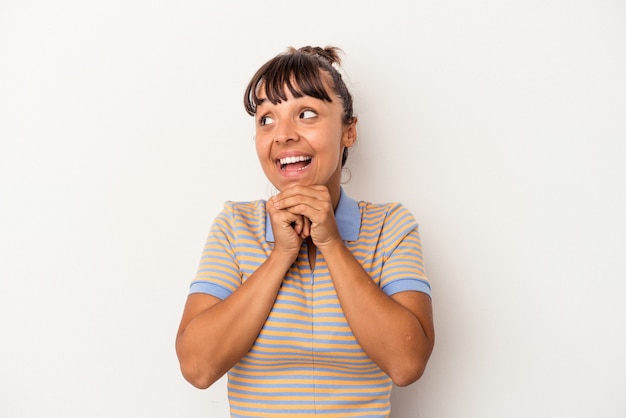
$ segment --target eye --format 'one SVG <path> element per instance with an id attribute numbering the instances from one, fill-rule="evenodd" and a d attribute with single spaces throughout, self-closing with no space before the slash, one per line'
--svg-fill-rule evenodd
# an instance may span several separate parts
<path id="1" fill-rule="evenodd" d="M 259 123 L 262 127 L 263 126 L 273 123 L 273 119 L 269 116 L 263 116 L 259 118 Z"/>
<path id="2" fill-rule="evenodd" d="M 300 119 L 308 119 L 313 118 L 317 116 L 317 114 L 315 111 L 308 109 L 302 111 L 299 116 Z"/>

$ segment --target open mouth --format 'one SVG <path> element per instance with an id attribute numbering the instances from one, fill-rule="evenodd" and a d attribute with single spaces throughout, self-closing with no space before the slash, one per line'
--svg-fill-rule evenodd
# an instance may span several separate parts
<path id="1" fill-rule="evenodd" d="M 307 167 L 311 162 L 311 156 L 290 156 L 292 157 L 287 157 L 279 159 L 278 161 L 281 170 L 286 171 L 298 171 L 303 169 Z"/>

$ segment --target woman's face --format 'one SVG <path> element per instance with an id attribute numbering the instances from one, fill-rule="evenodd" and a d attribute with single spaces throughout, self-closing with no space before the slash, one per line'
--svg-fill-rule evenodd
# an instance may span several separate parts
<path id="1" fill-rule="evenodd" d="M 328 102 L 309 96 L 294 98 L 286 88 L 287 100 L 274 104 L 264 99 L 265 95 L 262 88 L 258 95 L 262 100 L 256 109 L 256 148 L 258 157 L 265 174 L 274 186 L 280 191 L 295 185 L 325 185 L 331 190 L 339 190 L 341 175 L 341 161 L 343 148 L 352 146 L 356 138 L 356 122 L 349 125 L 342 124 L 342 102 L 332 93 L 333 101 Z M 326 84 L 326 91 L 333 92 Z"/>

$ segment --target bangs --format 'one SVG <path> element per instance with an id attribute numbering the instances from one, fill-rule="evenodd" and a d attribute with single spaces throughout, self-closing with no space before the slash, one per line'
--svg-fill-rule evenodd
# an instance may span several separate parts
<path id="1" fill-rule="evenodd" d="M 326 72 L 315 57 L 300 53 L 282 55 L 269 62 L 258 71 L 249 84 L 246 93 L 244 103 L 247 113 L 254 116 L 257 107 L 263 100 L 259 98 L 259 93 L 262 92 L 273 105 L 287 100 L 287 89 L 294 98 L 308 96 L 329 102 L 333 102 L 323 84 L 323 76 Z M 329 76 L 329 83 L 332 83 Z"/>

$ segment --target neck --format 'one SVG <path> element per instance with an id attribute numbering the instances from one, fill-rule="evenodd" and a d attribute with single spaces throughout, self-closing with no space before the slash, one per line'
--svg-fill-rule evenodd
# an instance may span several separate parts
<path id="1" fill-rule="evenodd" d="M 338 204 L 341 192 L 341 176 L 342 172 L 340 166 L 335 172 L 330 180 L 326 185 L 329 191 L 330 196 L 333 207 L 333 211 L 336 211 Z"/>
<path id="2" fill-rule="evenodd" d="M 329 191 L 333 208 L 333 211 L 336 211 L 339 201 L 341 193 L 341 188 L 340 184 L 335 185 L 337 186 L 327 186 Z"/>

